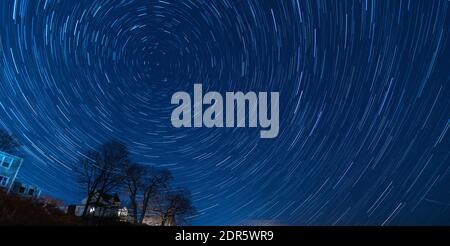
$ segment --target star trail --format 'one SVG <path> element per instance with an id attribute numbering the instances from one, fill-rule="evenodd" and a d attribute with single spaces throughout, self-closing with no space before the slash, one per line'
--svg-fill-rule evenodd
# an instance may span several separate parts
<path id="1" fill-rule="evenodd" d="M 82 196 L 72 171 L 82 154 L 111 139 L 119 139 L 128 145 L 134 159 L 142 163 L 167 168 L 173 172 L 177 185 L 188 187 L 198 212 L 192 224 L 206 225 L 282 224 L 289 225 L 450 225 L 450 0 L 351 1 L 313 0 L 308 1 L 170 0 L 88 0 L 2 0 L 0 4 L 0 127 L 14 133 L 22 143 L 25 160 L 19 177 L 41 187 L 45 193 L 70 203 L 80 201 Z M 279 133 L 275 139 L 261 139 L 257 128 L 174 128 L 171 123 L 171 95 L 178 91 L 192 92 L 195 83 L 201 83 L 205 91 L 280 92 Z"/>

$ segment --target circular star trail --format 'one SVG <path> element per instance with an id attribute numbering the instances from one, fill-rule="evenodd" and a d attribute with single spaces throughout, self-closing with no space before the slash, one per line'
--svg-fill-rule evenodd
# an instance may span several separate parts
<path id="1" fill-rule="evenodd" d="M 92 0 L 88 1 L 10 0 L 0 2 L 0 127 L 14 133 L 24 145 L 25 161 L 19 177 L 43 188 L 45 193 L 69 202 L 79 202 L 82 196 L 73 176 L 72 168 L 83 153 L 110 139 L 120 139 L 128 145 L 135 160 L 145 164 L 169 168 L 174 174 L 177 184 L 190 189 L 198 213 L 192 223 L 211 225 L 248 224 L 349 225 L 450 224 L 450 218 L 450 130 L 450 1 L 288 1 L 193 1 L 120 1 Z M 193 83 L 202 83 L 204 91 L 280 91 L 280 133 L 276 139 L 259 139 L 259 129 L 241 128 L 173 128 L 170 121 L 172 94 L 180 90 L 192 92 Z"/>

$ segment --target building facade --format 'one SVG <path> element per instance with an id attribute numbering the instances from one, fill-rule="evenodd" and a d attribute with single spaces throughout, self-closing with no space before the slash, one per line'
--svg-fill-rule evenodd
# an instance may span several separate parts
<path id="1" fill-rule="evenodd" d="M 36 186 L 22 183 L 16 179 L 13 183 L 11 189 L 10 188 L 10 193 L 19 195 L 23 197 L 31 197 L 29 198 L 35 197 L 39 197 L 41 194 L 41 190 Z"/>
<path id="2" fill-rule="evenodd" d="M 128 213 L 128 209 L 121 206 L 121 201 L 117 193 L 113 195 L 99 192 L 95 192 L 93 196 L 90 201 L 90 204 L 87 208 L 87 215 L 91 217 L 99 217 L 104 218 L 117 219 L 121 221 L 127 221 Z M 77 216 L 82 216 L 87 202 L 87 198 L 83 199 L 83 200 L 81 205 L 69 205 L 66 210 L 66 214 L 71 214 Z"/>
<path id="3" fill-rule="evenodd" d="M 23 163 L 23 159 L 19 157 L 0 151 L 0 189 L 2 189 L 9 193 L 18 195 L 22 197 L 26 197 L 35 198 L 40 196 L 41 190 L 37 186 L 21 183 L 17 178 L 17 176 Z"/>
<path id="4" fill-rule="evenodd" d="M 0 151 L 0 188 L 1 188 L 5 190 L 9 193 L 11 190 L 16 180 L 17 175 L 21 167 L 23 160 L 22 158 Z"/>

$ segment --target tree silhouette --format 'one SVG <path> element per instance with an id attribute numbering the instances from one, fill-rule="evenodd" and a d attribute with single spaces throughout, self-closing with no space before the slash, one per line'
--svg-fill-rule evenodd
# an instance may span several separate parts
<path id="1" fill-rule="evenodd" d="M 161 226 L 175 225 L 179 225 L 183 224 L 187 222 L 189 217 L 193 216 L 196 212 L 195 208 L 193 207 L 189 192 L 180 188 L 175 191 L 168 191 L 161 194 L 162 197 L 158 200 L 159 203 L 154 207 L 154 211 L 158 213 L 161 219 Z"/>
<path id="2" fill-rule="evenodd" d="M 90 151 L 84 156 L 80 160 L 79 164 L 74 169 L 78 181 L 84 190 L 86 195 L 86 200 L 83 212 L 83 216 L 87 216 L 87 211 L 90 205 L 98 203 L 101 196 L 97 196 L 97 201 L 92 201 L 96 193 L 101 194 L 106 194 L 112 191 L 118 187 L 123 183 L 123 176 L 120 171 L 129 163 L 129 153 L 127 148 L 123 143 L 116 141 L 111 141 L 104 144 L 96 151 Z"/>
<path id="3" fill-rule="evenodd" d="M 167 189 L 172 178 L 171 173 L 167 170 L 162 170 L 138 164 L 133 163 L 126 168 L 124 172 L 125 177 L 124 178 L 127 188 L 133 213 L 133 222 L 136 224 L 142 224 L 152 201 L 157 198 L 158 193 L 165 189 Z"/>

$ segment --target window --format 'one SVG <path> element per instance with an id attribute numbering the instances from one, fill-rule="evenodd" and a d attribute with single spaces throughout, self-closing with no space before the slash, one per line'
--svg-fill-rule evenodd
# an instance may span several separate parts
<path id="1" fill-rule="evenodd" d="M 30 188 L 28 192 L 28 195 L 32 196 L 34 193 L 34 189 L 32 189 Z"/>
<path id="2" fill-rule="evenodd" d="M 9 179 L 8 177 L 0 176 L 0 186 L 5 187 L 6 187 Z"/>
<path id="3" fill-rule="evenodd" d="M 25 191 L 25 187 L 21 186 L 19 189 L 19 193 L 24 193 Z"/>
<path id="4" fill-rule="evenodd" d="M 14 159 L 10 158 L 3 156 L 5 157 L 1 158 L 0 163 L 1 161 L 1 167 L 8 168 L 10 167 L 13 161 L 13 160 Z"/>

